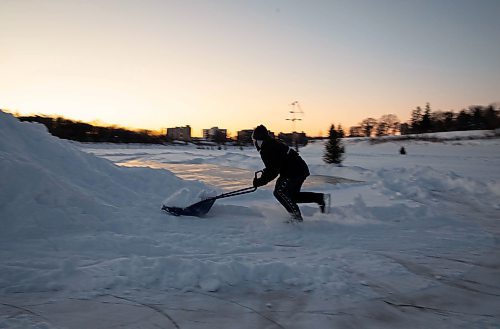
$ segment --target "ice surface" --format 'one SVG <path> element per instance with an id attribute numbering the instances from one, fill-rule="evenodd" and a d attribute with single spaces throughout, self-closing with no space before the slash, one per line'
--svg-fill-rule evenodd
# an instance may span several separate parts
<path id="1" fill-rule="evenodd" d="M 300 205 L 306 221 L 300 225 L 284 225 L 287 214 L 272 196 L 272 184 L 245 195 L 217 200 L 206 218 L 171 217 L 159 210 L 163 202 L 188 204 L 199 200 L 203 191 L 245 187 L 251 184 L 253 172 L 262 168 L 262 163 L 255 149 L 202 150 L 192 146 L 135 146 L 73 143 L 52 137 L 39 124 L 21 123 L 11 116 L 0 112 L 0 328 L 158 328 L 433 328 L 487 328 L 500 326 L 500 229 L 500 139 L 449 140 L 445 142 L 403 141 L 374 144 L 365 139 L 346 140 L 346 159 L 342 167 L 322 164 L 323 143 L 315 142 L 300 150 L 310 167 L 314 184 L 307 183 L 303 188 L 332 194 L 332 213 L 320 214 L 316 205 Z M 401 144 L 407 149 L 407 156 L 398 155 Z M 137 167 L 117 166 L 124 161 Z M 171 172 L 190 179 L 184 181 Z M 204 170 L 197 176 L 196 168 Z"/>

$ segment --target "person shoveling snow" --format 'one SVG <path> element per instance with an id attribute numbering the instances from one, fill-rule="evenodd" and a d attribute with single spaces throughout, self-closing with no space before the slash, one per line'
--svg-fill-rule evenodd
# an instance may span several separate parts
<path id="1" fill-rule="evenodd" d="M 182 189 L 164 201 L 162 209 L 173 216 L 193 216 L 200 217 L 206 215 L 216 200 L 253 192 L 259 187 L 267 184 L 278 176 L 273 194 L 289 213 L 291 217 L 288 222 L 303 222 L 302 215 L 297 203 L 317 203 L 322 213 L 328 212 L 330 205 L 330 194 L 311 192 L 302 192 L 301 187 L 305 180 L 310 174 L 307 165 L 297 152 L 280 141 L 271 137 L 265 126 L 261 125 L 254 130 L 252 136 L 253 142 L 260 154 L 265 166 L 263 170 L 256 172 L 253 181 L 253 186 L 215 196 L 208 196 Z"/>
<path id="2" fill-rule="evenodd" d="M 301 192 L 301 188 L 303 183 L 310 173 L 307 165 L 297 152 L 280 141 L 271 137 L 267 129 L 264 125 L 260 125 L 253 130 L 252 139 L 256 148 L 260 154 L 265 166 L 260 177 L 255 177 L 252 184 L 255 188 L 266 185 L 278 176 L 273 194 L 276 198 L 285 208 L 291 216 L 291 221 L 304 221 L 297 203 L 317 203 L 320 207 L 322 213 L 328 210 L 331 197 L 327 194 L 311 192 Z"/>

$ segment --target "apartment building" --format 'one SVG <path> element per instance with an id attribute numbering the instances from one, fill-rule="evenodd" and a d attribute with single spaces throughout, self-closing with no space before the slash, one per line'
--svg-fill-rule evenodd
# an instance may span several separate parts
<path id="1" fill-rule="evenodd" d="M 183 127 L 179 127 L 167 128 L 167 138 L 174 140 L 186 141 L 187 142 L 191 141 L 191 127 L 188 125 Z"/>

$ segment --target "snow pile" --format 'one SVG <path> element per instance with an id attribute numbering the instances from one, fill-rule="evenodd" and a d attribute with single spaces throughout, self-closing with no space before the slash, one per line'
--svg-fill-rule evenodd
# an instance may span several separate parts
<path id="1" fill-rule="evenodd" d="M 201 201 L 216 196 L 216 192 L 213 190 L 198 190 L 184 187 L 175 192 L 168 197 L 163 201 L 163 205 L 167 206 L 184 208 Z"/>
<path id="2" fill-rule="evenodd" d="M 150 201 L 158 209 L 161 205 L 161 198 L 172 193 L 182 187 L 187 186 L 184 182 L 168 171 L 145 168 L 127 168 L 119 167 L 109 161 L 83 152 L 69 142 L 54 137 L 47 133 L 45 127 L 39 124 L 20 122 L 11 115 L 0 112 L 0 176 L 1 188 L 0 193 L 1 229 L 0 234 L 3 239 L 17 239 L 21 237 L 35 237 L 45 234 L 59 234 L 65 231 L 77 232 L 110 229 L 116 226 L 124 208 L 128 208 L 135 202 Z M 201 185 L 192 183 L 190 187 L 195 188 Z"/>
<path id="3" fill-rule="evenodd" d="M 439 197 L 441 201 L 452 201 L 458 203 L 465 203 L 473 206 L 500 210 L 500 181 L 490 181 L 484 182 L 461 176 L 453 172 L 439 172 L 428 166 L 418 166 L 414 168 L 401 168 L 394 170 L 380 170 L 377 173 L 380 178 L 380 186 L 386 194 L 394 194 L 396 198 L 413 200 L 426 205 L 437 202 Z M 443 195 L 447 196 L 443 200 Z"/>

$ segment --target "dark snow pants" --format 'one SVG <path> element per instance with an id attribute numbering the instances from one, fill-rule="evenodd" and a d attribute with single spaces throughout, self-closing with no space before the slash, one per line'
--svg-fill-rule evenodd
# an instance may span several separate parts
<path id="1" fill-rule="evenodd" d="M 300 190 L 306 177 L 279 177 L 277 180 L 273 194 L 276 198 L 285 208 L 291 215 L 293 219 L 302 220 L 302 216 L 297 203 L 316 203 L 320 204 L 323 200 L 323 193 L 305 192 L 301 192 Z"/>

